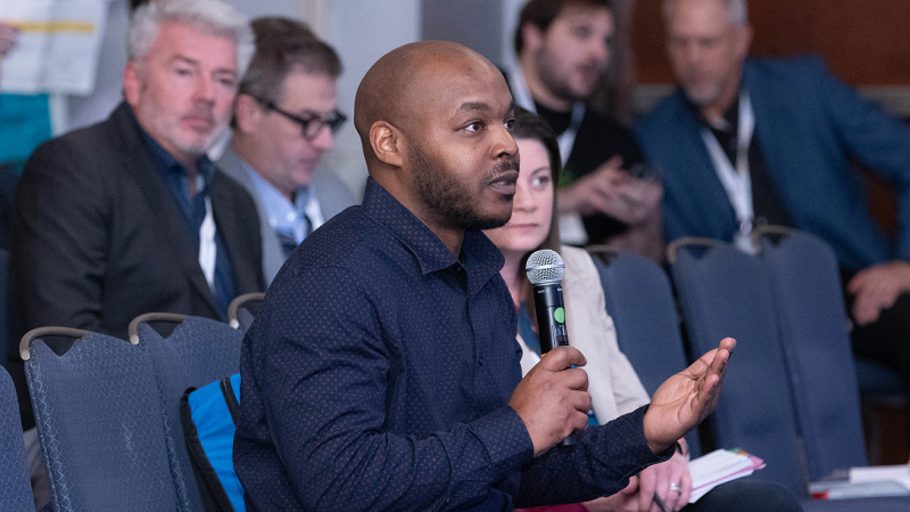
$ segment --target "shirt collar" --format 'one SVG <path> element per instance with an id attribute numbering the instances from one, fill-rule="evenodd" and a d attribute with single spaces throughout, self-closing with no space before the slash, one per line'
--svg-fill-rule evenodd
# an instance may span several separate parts
<path id="1" fill-rule="evenodd" d="M 700 124 L 714 131 L 724 133 L 736 132 L 738 123 L 739 107 L 739 99 L 742 92 L 740 91 L 726 110 L 721 120 L 715 122 L 711 122 L 703 116 L 699 107 L 695 104 L 683 92 L 683 97 L 686 104 L 693 113 Z"/>
<path id="2" fill-rule="evenodd" d="M 265 211 L 270 226 L 274 229 L 297 233 L 298 227 L 304 225 L 303 218 L 307 211 L 310 201 L 315 198 L 311 187 L 302 187 L 296 191 L 293 203 L 280 191 L 257 172 L 251 165 L 241 158 L 238 158 L 242 167 L 249 177 L 252 183 L 260 203 Z"/>
<path id="3" fill-rule="evenodd" d="M 427 274 L 462 264 L 430 229 L 402 204 L 371 178 L 368 178 L 364 194 L 363 205 L 366 214 L 384 226 L 414 254 L 420 265 L 423 273 Z M 481 284 L 500 271 L 504 262 L 502 255 L 495 246 L 480 230 L 466 230 L 462 247 L 461 258 L 469 275 L 469 287 L 474 288 L 474 283 Z"/>

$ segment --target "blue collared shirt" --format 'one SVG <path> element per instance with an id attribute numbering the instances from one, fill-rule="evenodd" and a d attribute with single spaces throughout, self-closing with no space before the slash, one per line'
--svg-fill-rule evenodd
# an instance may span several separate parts
<path id="1" fill-rule="evenodd" d="M 525 504 L 578 501 L 618 490 L 647 463 L 658 461 L 643 441 L 641 409 L 603 427 L 586 431 L 576 447 L 555 449 L 535 459 L 529 435 L 517 413 L 507 404 L 521 376 L 514 307 L 499 273 L 503 256 L 481 232 L 467 231 L 458 259 L 427 227 L 374 181 L 368 180 L 363 205 L 345 210 L 307 238 L 275 278 L 257 319 L 245 338 L 241 360 L 242 400 L 235 445 L 235 466 L 252 510 L 510 510 L 514 501 Z"/>
<path id="2" fill-rule="evenodd" d="M 187 229 L 198 255 L 200 240 L 200 229 L 206 215 L 206 198 L 210 197 L 209 190 L 211 181 L 218 168 L 204 153 L 195 161 L 197 172 L 192 189 L 186 168 L 169 153 L 142 128 L 131 108 L 128 108 L 137 130 L 161 172 L 173 197 L 184 217 Z M 212 292 L 221 313 L 226 317 L 228 306 L 234 295 L 234 285 L 230 262 L 222 235 L 217 228 L 217 218 L 215 235 L 216 257 L 214 280 Z M 195 195 L 191 192 L 195 188 Z"/>
<path id="3" fill-rule="evenodd" d="M 240 159 L 241 166 L 250 178 L 258 198 L 267 216 L 267 220 L 272 230 L 280 236 L 285 236 L 293 240 L 296 244 L 300 244 L 307 235 L 322 224 L 322 217 L 312 186 L 302 187 L 295 192 L 293 202 L 264 178 L 245 161 Z"/>

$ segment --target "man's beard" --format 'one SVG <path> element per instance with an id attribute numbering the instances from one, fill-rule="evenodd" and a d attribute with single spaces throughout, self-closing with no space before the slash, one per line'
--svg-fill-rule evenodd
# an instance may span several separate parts
<path id="1" fill-rule="evenodd" d="M 708 106 L 718 101 L 722 93 L 721 92 L 722 87 L 716 84 L 710 84 L 709 86 L 696 89 L 687 86 L 683 83 L 683 89 L 687 98 L 688 98 L 691 103 L 700 108 Z"/>
<path id="2" fill-rule="evenodd" d="M 596 85 L 592 85 L 592 90 L 581 93 L 574 90 L 570 85 L 565 73 L 560 70 L 559 59 L 544 48 L 536 56 L 537 62 L 538 76 L 543 85 L 551 94 L 564 101 L 571 102 L 587 101 L 588 97 L 593 93 L 593 90 Z M 601 74 L 601 80 L 606 72 L 604 69 Z"/>
<path id="3" fill-rule="evenodd" d="M 411 146 L 411 157 L 414 163 L 415 184 L 418 197 L 440 223 L 448 227 L 469 230 L 484 230 L 504 226 L 511 216 L 511 209 L 505 217 L 484 216 L 476 206 L 478 198 L 462 184 L 457 181 L 442 165 L 435 163 L 418 147 Z M 507 170 L 518 170 L 518 162 L 514 158 L 496 167 L 489 177 L 494 177 Z"/>

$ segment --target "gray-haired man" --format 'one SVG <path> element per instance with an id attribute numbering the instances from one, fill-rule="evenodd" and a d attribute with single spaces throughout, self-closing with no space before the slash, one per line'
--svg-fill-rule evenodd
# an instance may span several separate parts
<path id="1" fill-rule="evenodd" d="M 17 332 L 48 325 L 76 327 L 126 337 L 129 321 L 138 314 L 162 310 L 221 319 L 234 295 L 263 289 L 257 214 L 250 196 L 236 183 L 218 172 L 205 153 L 227 127 L 243 60 L 240 50 L 248 36 L 247 22 L 236 10 L 217 0 L 155 0 L 135 11 L 129 32 L 129 59 L 124 72 L 124 100 L 104 122 L 57 137 L 38 148 L 27 162 L 14 205 L 12 250 L 13 300 Z M 24 385 L 19 387 L 26 425 L 32 420 Z"/>

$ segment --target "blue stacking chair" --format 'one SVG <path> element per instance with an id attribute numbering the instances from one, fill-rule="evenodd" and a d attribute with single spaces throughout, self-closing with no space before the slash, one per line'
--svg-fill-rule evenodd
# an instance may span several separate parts
<path id="1" fill-rule="evenodd" d="M 859 398 L 846 313 L 836 255 L 823 241 L 808 233 L 764 227 L 762 232 L 760 259 L 764 262 L 771 280 L 781 329 L 781 335 L 795 397 L 797 414 L 807 453 L 811 479 L 819 479 L 839 469 L 866 465 Z"/>
<path id="2" fill-rule="evenodd" d="M 167 436 L 151 361 L 143 350 L 121 339 L 75 329 L 47 327 L 30 331 L 23 337 L 20 348 L 39 438 L 47 466 L 55 511 L 88 510 L 120 510 L 141 511 L 188 510 L 188 501 L 179 496 L 172 477 L 168 449 L 172 442 Z"/>
<path id="3" fill-rule="evenodd" d="M 14 512 L 31 512 L 35 510 L 35 506 L 30 486 L 17 398 L 12 380 L 4 368 L 0 367 L 0 510 Z"/>
<path id="4" fill-rule="evenodd" d="M 10 346 L 9 303 L 9 251 L 0 248 L 0 356 L 5 358 L 7 354 L 14 354 L 15 346 Z"/>
<path id="5" fill-rule="evenodd" d="M 813 235 L 788 228 L 767 225 L 756 232 L 760 247 L 759 256 L 769 276 L 775 301 L 783 346 L 789 369 L 799 425 L 807 455 L 810 476 L 814 481 L 849 467 L 866 465 L 857 382 L 848 329 L 848 318 L 846 313 L 836 255 L 826 243 Z M 812 502 L 802 504 L 805 511 L 910 511 L 910 497 L 852 499 L 835 502 Z"/>
<path id="6" fill-rule="evenodd" d="M 603 259 L 594 257 L 604 289 L 607 311 L 614 320 L 620 348 L 631 363 L 648 393 L 652 394 L 666 379 L 688 366 L 681 335 L 678 315 L 669 280 L 663 269 L 651 260 L 631 253 L 619 253 L 601 252 Z M 701 452 L 698 431 L 692 431 L 686 437 L 692 456 L 697 457 Z"/>
<path id="7" fill-rule="evenodd" d="M 175 484 L 181 492 L 187 496 L 192 510 L 201 510 L 205 501 L 197 484 L 191 459 L 186 446 L 180 411 L 180 401 L 187 389 L 193 387 L 200 387 L 226 376 L 239 372 L 240 353 L 243 334 L 225 323 L 205 318 L 167 313 L 148 313 L 136 317 L 129 326 L 130 339 L 146 350 L 150 356 L 160 394 L 160 405 L 164 412 L 165 426 L 174 445 L 169 447 L 173 468 Z"/>
<path id="8" fill-rule="evenodd" d="M 228 310 L 228 321 L 230 326 L 245 333 L 247 331 L 257 315 L 265 296 L 264 292 L 253 292 L 237 296 L 230 304 Z"/>
<path id="9" fill-rule="evenodd" d="M 765 459 L 768 468 L 756 473 L 755 478 L 772 480 L 787 486 L 800 496 L 807 496 L 808 475 L 798 430 L 786 364 L 779 337 L 775 315 L 774 299 L 760 263 L 756 258 L 724 243 L 701 239 L 681 239 L 668 246 L 668 256 L 694 354 L 714 349 L 723 337 L 731 336 L 737 339 L 737 346 L 730 361 L 716 411 L 710 422 L 715 440 L 720 447 L 745 449 Z"/>

